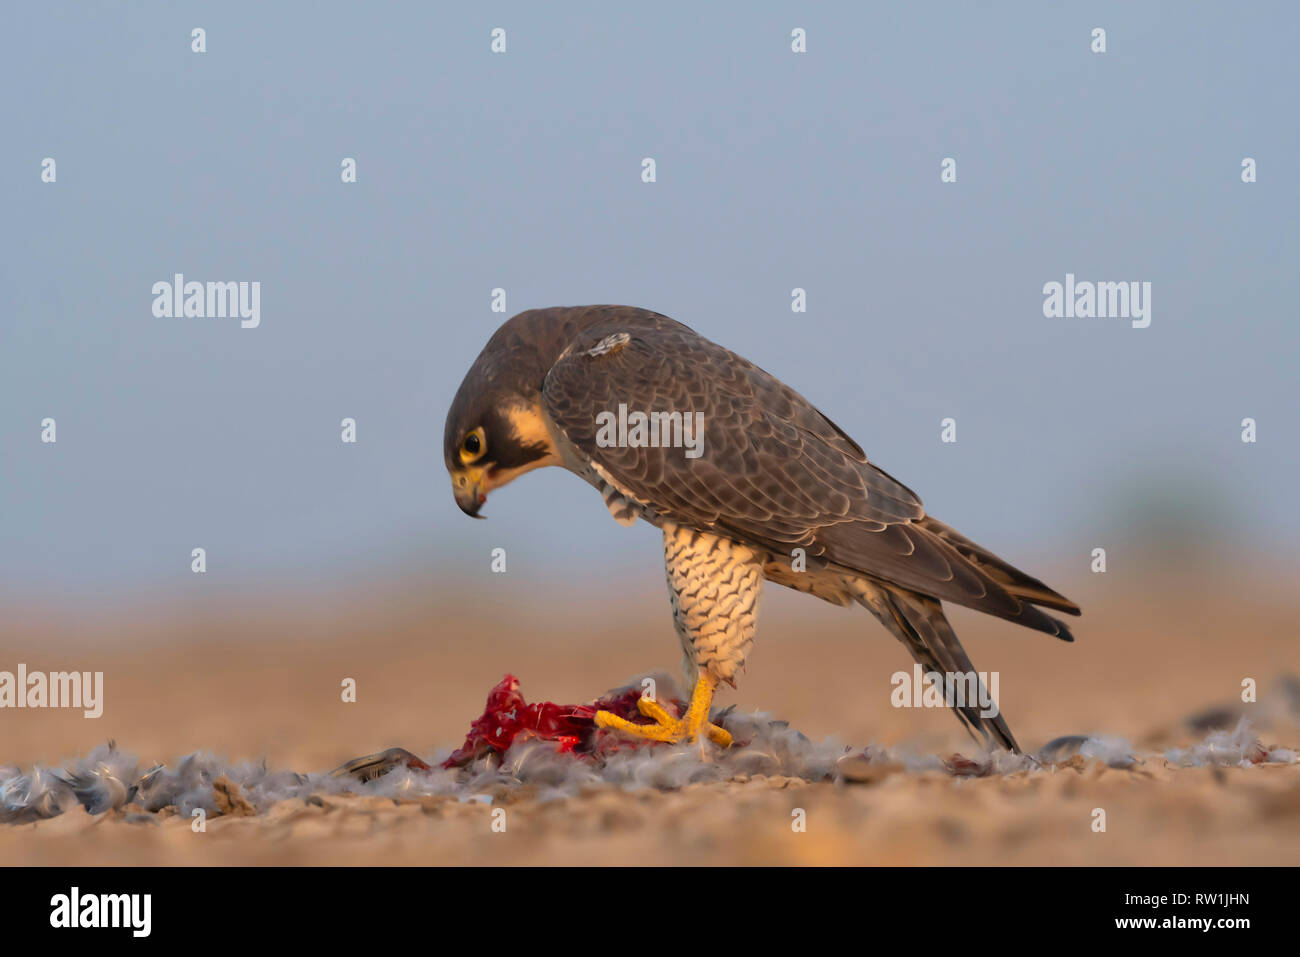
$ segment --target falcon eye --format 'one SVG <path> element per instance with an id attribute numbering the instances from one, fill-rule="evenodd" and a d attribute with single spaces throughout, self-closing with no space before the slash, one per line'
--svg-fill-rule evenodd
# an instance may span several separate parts
<path id="1" fill-rule="evenodd" d="M 485 450 L 485 440 L 482 428 L 478 428 L 466 435 L 462 442 L 460 456 L 463 462 L 468 464 L 478 459 Z"/>

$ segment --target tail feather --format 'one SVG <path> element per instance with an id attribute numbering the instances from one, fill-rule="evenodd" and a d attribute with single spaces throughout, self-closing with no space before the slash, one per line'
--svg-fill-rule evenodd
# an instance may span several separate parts
<path id="1" fill-rule="evenodd" d="M 974 674 L 979 697 L 984 700 L 985 688 L 947 619 L 939 601 L 914 592 L 881 585 L 873 585 L 866 588 L 859 599 L 902 643 L 927 672 L 937 672 L 942 675 Z M 986 744 L 994 743 L 1014 752 L 1021 750 L 1000 711 L 992 716 L 984 716 L 978 703 L 948 701 L 951 707 L 973 738 Z"/>
<path id="2" fill-rule="evenodd" d="M 957 550 L 959 554 L 1015 597 L 1076 616 L 1082 614 L 1079 606 L 1038 579 L 1022 571 L 959 533 L 954 529 L 927 514 L 920 522 L 923 528 L 935 535 Z"/>

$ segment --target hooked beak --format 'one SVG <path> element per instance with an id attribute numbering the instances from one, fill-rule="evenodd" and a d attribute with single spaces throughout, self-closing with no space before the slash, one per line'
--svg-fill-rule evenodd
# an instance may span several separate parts
<path id="1" fill-rule="evenodd" d="M 459 508 L 467 515 L 474 518 L 482 519 L 486 517 L 477 513 L 486 501 L 486 495 L 482 490 L 485 468 L 470 468 L 453 476 L 452 481 L 454 498 Z"/>

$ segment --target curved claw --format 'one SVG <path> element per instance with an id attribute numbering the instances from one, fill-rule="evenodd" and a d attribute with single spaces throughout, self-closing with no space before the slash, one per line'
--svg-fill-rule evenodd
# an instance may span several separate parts
<path id="1" fill-rule="evenodd" d="M 725 749 L 730 747 L 733 740 L 731 734 L 724 729 L 711 723 L 706 723 L 705 727 L 707 735 L 711 741 L 720 747 Z"/>
<path id="2" fill-rule="evenodd" d="M 671 724 L 679 720 L 669 714 L 665 708 L 652 698 L 644 696 L 638 699 L 637 706 L 640 713 L 655 720 L 662 725 Z"/>

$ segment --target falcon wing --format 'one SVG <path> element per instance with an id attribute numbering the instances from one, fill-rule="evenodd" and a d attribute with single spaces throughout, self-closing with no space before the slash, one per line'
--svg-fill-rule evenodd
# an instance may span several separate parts
<path id="1" fill-rule="evenodd" d="M 919 497 L 869 461 L 858 445 L 802 396 L 756 366 L 679 323 L 657 314 L 630 311 L 593 324 L 575 338 L 546 376 L 541 398 L 550 416 L 569 441 L 601 467 L 624 490 L 674 522 L 717 531 L 785 555 L 802 546 L 808 556 L 939 599 L 951 601 L 1068 638 L 1065 626 L 1028 604 L 1031 600 L 1078 613 L 1069 601 L 938 523 L 929 523 Z M 599 413 L 616 413 L 621 403 L 630 411 L 703 413 L 703 454 L 687 459 L 682 448 L 600 446 L 597 441 Z"/>

